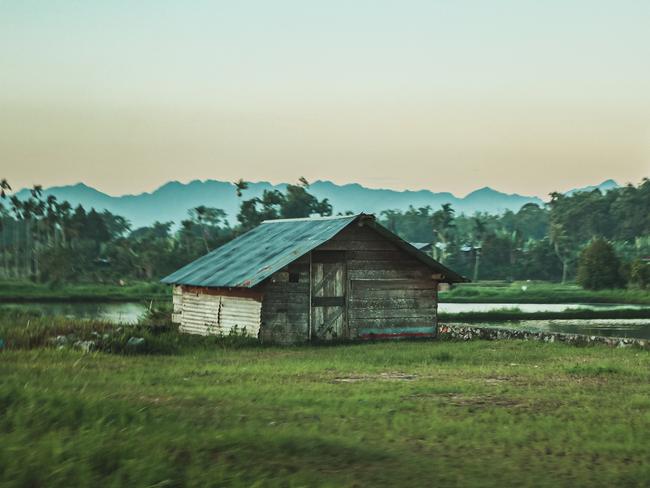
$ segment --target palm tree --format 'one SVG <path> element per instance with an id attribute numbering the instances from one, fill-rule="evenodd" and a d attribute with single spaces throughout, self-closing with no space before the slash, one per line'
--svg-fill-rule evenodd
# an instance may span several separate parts
<path id="1" fill-rule="evenodd" d="M 20 275 L 19 259 L 20 241 L 20 234 L 18 228 L 23 215 L 22 211 L 23 209 L 23 205 L 21 201 L 15 195 L 10 198 L 12 212 L 13 212 L 16 223 L 14 227 L 14 271 L 15 277 L 19 277 Z"/>
<path id="2" fill-rule="evenodd" d="M 383 210 L 380 214 L 384 219 L 387 228 L 393 233 L 397 233 L 397 225 L 402 215 L 398 210 Z"/>
<path id="3" fill-rule="evenodd" d="M 235 186 L 237 198 L 241 198 L 243 194 L 243 191 L 247 190 L 249 186 L 248 182 L 247 182 L 240 178 L 239 180 L 233 183 Z"/>
<path id="4" fill-rule="evenodd" d="M 68 201 L 64 201 L 57 206 L 57 218 L 60 224 L 61 230 L 61 242 L 63 247 L 67 247 L 67 230 L 70 223 L 72 205 Z"/>
<path id="5" fill-rule="evenodd" d="M 562 284 L 566 283 L 569 261 L 568 238 L 563 225 L 557 222 L 553 222 L 550 226 L 549 231 L 549 237 L 556 255 L 562 264 Z"/>
<path id="6" fill-rule="evenodd" d="M 473 281 L 477 283 L 479 275 L 479 270 L 480 258 L 482 247 L 482 242 L 485 236 L 486 232 L 486 221 L 477 215 L 478 216 L 473 217 L 474 229 L 474 240 L 475 242 L 473 246 L 475 262 L 474 263 Z"/>
<path id="7" fill-rule="evenodd" d="M 7 239 L 8 234 L 6 222 L 5 222 L 7 214 L 4 205 L 0 204 L 0 230 L 2 233 L 2 243 L 3 265 L 3 274 L 5 278 L 9 275 L 8 255 L 7 248 L 8 248 Z M 7 180 L 3 178 L 0 181 L 0 199 L 5 200 L 7 197 L 7 193 L 11 191 L 12 189 Z"/>
<path id="8" fill-rule="evenodd" d="M 34 185 L 30 192 L 32 196 L 30 199 L 32 207 L 31 213 L 35 218 L 33 224 L 29 226 L 30 236 L 32 240 L 31 255 L 34 274 L 37 280 L 40 279 L 40 268 L 39 264 L 40 252 L 42 245 L 43 229 L 42 229 L 46 208 L 46 203 L 42 198 L 42 185 Z"/>
<path id="9" fill-rule="evenodd" d="M 45 217 L 46 229 L 48 244 L 53 247 L 57 247 L 57 239 L 58 213 L 58 205 L 56 197 L 53 195 L 48 195 L 46 202 L 46 213 Z"/>
<path id="10" fill-rule="evenodd" d="M 453 228 L 455 227 L 454 220 L 455 211 L 449 203 L 441 205 L 441 210 L 434 212 L 431 219 L 433 228 L 432 227 L 433 236 L 436 241 L 432 247 L 432 252 L 434 259 L 437 259 L 444 263 L 446 260 L 448 247 L 451 241 Z M 441 244 L 440 248 L 436 245 L 437 243 Z"/>
<path id="11" fill-rule="evenodd" d="M 5 199 L 6 197 L 8 192 L 12 191 L 12 189 L 8 182 L 5 178 L 4 178 L 0 180 L 0 198 Z"/>

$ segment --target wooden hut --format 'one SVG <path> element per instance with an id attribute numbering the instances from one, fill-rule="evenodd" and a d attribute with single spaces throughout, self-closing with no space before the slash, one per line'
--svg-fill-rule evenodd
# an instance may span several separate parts
<path id="1" fill-rule="evenodd" d="M 233 331 L 259 337 L 263 341 L 286 343 L 334 339 L 432 337 L 437 332 L 437 293 L 439 284 L 468 281 L 378 224 L 372 215 L 360 214 L 348 216 L 264 221 L 261 225 L 167 276 L 162 281 L 173 286 L 173 320 L 180 324 L 179 331 L 197 334 L 228 334 Z"/>

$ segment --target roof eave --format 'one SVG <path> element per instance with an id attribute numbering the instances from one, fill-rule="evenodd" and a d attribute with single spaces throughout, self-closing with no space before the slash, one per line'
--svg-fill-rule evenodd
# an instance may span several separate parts
<path id="1" fill-rule="evenodd" d="M 471 280 L 453 271 L 418 249 L 392 232 L 373 220 L 371 226 L 379 233 L 390 240 L 400 248 L 431 268 L 440 272 L 444 277 L 438 281 L 451 284 L 454 283 L 464 283 L 471 282 Z"/>

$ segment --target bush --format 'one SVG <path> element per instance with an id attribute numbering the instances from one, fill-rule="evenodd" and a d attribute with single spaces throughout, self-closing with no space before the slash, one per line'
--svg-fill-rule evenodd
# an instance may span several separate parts
<path id="1" fill-rule="evenodd" d="M 632 264 L 630 270 L 630 281 L 638 286 L 643 289 L 650 287 L 650 263 L 637 258 Z"/>
<path id="2" fill-rule="evenodd" d="M 613 246 L 608 242 L 601 238 L 596 238 L 590 242 L 588 246 L 581 253 L 578 266 L 577 281 L 584 289 L 596 290 L 610 288 L 619 288 L 625 286 L 625 280 L 621 271 L 621 263 L 614 250 Z"/>

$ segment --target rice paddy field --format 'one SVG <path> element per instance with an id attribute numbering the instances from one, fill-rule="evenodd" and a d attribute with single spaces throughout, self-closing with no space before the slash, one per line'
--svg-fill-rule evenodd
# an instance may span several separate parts
<path id="1" fill-rule="evenodd" d="M 172 329 L 33 318 L 13 315 L 0 319 L 0 336 L 4 344 L 0 358 L 0 486 L 332 486 L 648 486 L 650 482 L 650 352 L 630 348 L 584 347 L 523 341 L 421 342 L 386 342 L 274 348 L 239 338 L 208 338 L 180 336 Z M 128 341 L 134 336 L 144 339 L 141 347 L 129 348 Z M 76 345 L 92 340 L 95 345 L 86 352 Z"/>

